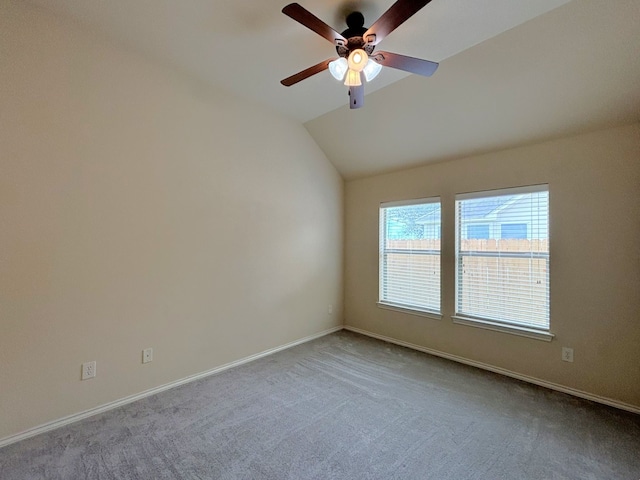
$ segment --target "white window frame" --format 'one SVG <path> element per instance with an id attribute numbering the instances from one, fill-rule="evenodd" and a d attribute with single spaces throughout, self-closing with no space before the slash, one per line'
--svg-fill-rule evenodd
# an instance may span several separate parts
<path id="1" fill-rule="evenodd" d="M 550 331 L 550 307 L 549 296 L 550 286 L 549 263 L 549 252 L 535 254 L 536 258 L 546 258 L 547 263 L 546 274 L 546 312 L 548 321 L 546 328 L 517 321 L 511 321 L 506 318 L 487 318 L 467 312 L 460 313 L 461 295 L 461 263 L 462 259 L 461 244 L 463 233 L 461 229 L 461 221 L 459 217 L 459 204 L 465 200 L 494 197 L 504 195 L 515 195 L 549 191 L 549 186 L 545 184 L 529 186 L 461 194 L 456 195 L 456 203 L 455 207 L 456 217 L 455 262 L 455 313 L 452 317 L 454 323 L 464 325 L 513 334 L 546 341 L 550 341 L 554 336 Z M 547 234 L 549 230 L 549 202 L 547 208 Z"/>
<path id="2" fill-rule="evenodd" d="M 425 308 L 411 303 L 397 302 L 391 301 L 385 297 L 385 288 L 388 286 L 385 284 L 386 272 L 385 268 L 387 255 L 391 253 L 399 253 L 401 252 L 393 249 L 386 250 L 387 241 L 385 215 L 385 210 L 389 208 L 420 205 L 437 204 L 442 208 L 440 197 L 430 197 L 403 201 L 385 202 L 380 204 L 379 218 L 379 295 L 377 304 L 380 308 L 398 311 L 415 315 L 437 319 L 442 319 L 441 309 L 442 295 L 441 270 L 442 261 L 441 250 L 441 245 L 437 252 L 434 250 L 423 250 L 413 251 L 407 250 L 407 254 L 412 255 L 437 255 L 439 263 L 439 275 L 437 291 L 439 302 L 437 310 Z M 438 229 L 442 232 L 441 221 Z"/>

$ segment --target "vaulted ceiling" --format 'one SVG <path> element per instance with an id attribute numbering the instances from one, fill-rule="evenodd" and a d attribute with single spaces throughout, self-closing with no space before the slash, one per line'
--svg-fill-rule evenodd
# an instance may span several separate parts
<path id="1" fill-rule="evenodd" d="M 358 110 L 348 110 L 347 88 L 324 72 L 288 88 L 280 85 L 279 80 L 336 54 L 332 44 L 280 13 L 287 0 L 29 0 L 34 3 L 109 37 L 118 43 L 212 85 L 232 91 L 301 122 L 346 179 L 525 144 L 579 132 L 640 121 L 640 3 L 636 0 L 535 0 L 434 0 L 381 42 L 384 50 L 440 62 L 439 70 L 429 79 L 386 68 L 366 89 L 365 106 Z M 368 26 L 392 4 L 393 0 L 299 0 L 302 5 L 337 30 L 343 31 L 345 11 L 362 10 Z"/>

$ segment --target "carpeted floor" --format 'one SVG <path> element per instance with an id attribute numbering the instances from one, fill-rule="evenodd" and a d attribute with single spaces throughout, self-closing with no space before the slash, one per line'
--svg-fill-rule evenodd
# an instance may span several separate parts
<path id="1" fill-rule="evenodd" d="M 475 480 L 521 479 L 640 480 L 640 416 L 610 408 L 348 332 L 342 331 L 216 375 L 160 394 L 4 448 L 0 450 L 0 479 L 5 480 L 50 479 L 323 479 L 394 479 Z"/>

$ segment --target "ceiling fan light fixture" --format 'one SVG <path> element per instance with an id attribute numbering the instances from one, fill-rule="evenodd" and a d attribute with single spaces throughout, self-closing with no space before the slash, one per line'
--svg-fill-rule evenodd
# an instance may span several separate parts
<path id="1" fill-rule="evenodd" d="M 360 76 L 360 72 L 355 70 L 349 69 L 347 73 L 344 85 L 351 87 L 356 86 L 360 86 L 362 85 Z"/>
<path id="2" fill-rule="evenodd" d="M 341 57 L 329 63 L 328 67 L 331 74 L 336 80 L 341 81 L 343 80 L 348 69 L 348 61 L 344 58 Z"/>
<path id="3" fill-rule="evenodd" d="M 389 34 L 428 4 L 432 0 L 396 0 L 368 29 L 364 27 L 364 18 L 361 12 L 353 12 L 348 15 L 346 21 L 348 27 L 344 32 L 339 33 L 303 7 L 297 3 L 291 3 L 282 8 L 283 13 L 328 41 L 334 46 L 340 59 L 330 58 L 286 78 L 280 81 L 283 86 L 289 87 L 324 70 L 329 69 L 332 76 L 340 81 L 344 78 L 344 85 L 349 86 L 350 108 L 354 109 L 362 107 L 364 100 L 364 83 L 373 81 L 384 66 L 428 77 L 432 75 L 438 67 L 438 63 L 388 52 L 374 52 L 375 47 Z"/>
<path id="4" fill-rule="evenodd" d="M 383 66 L 372 60 L 370 58 L 363 70 L 364 75 L 367 82 L 369 82 L 376 78 L 382 69 Z"/>
<path id="5" fill-rule="evenodd" d="M 364 50 L 360 49 L 356 49 L 351 51 L 348 58 L 348 65 L 350 69 L 354 71 L 359 72 L 363 70 L 367 64 L 368 60 L 368 55 Z"/>

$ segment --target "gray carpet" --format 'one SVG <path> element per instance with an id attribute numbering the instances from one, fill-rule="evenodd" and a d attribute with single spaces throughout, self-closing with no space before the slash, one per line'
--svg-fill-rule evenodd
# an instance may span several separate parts
<path id="1" fill-rule="evenodd" d="M 216 375 L 0 449 L 0 476 L 1 480 L 52 479 L 434 479 L 581 479 L 640 479 L 640 417 L 476 369 L 343 331 Z"/>

